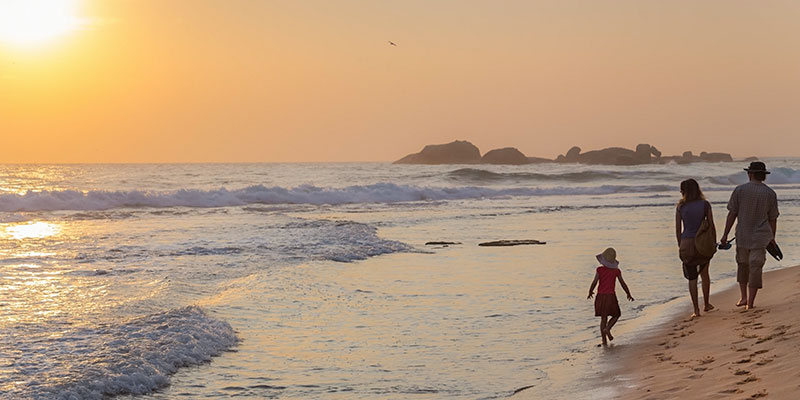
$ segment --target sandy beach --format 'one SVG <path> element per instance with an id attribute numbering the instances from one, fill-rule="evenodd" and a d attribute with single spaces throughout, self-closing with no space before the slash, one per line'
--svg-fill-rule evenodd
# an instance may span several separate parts
<path id="1" fill-rule="evenodd" d="M 695 398 L 699 399 L 756 398 L 795 399 L 800 395 L 800 360 L 798 356 L 800 345 L 800 265 L 764 274 L 764 289 L 759 292 L 754 309 L 747 311 L 734 305 L 739 297 L 738 286 L 711 296 L 716 309 L 695 319 L 678 318 L 636 345 L 628 348 L 621 356 L 620 369 L 613 372 L 611 379 L 619 383 L 619 399 L 654 399 Z"/>

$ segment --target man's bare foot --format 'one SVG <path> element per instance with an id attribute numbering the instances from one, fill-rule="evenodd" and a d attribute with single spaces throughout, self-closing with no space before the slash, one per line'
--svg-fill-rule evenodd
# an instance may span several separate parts
<path id="1" fill-rule="evenodd" d="M 714 305 L 708 304 L 706 306 L 705 304 L 704 311 L 707 312 L 708 312 L 715 309 Z"/>
<path id="2" fill-rule="evenodd" d="M 736 304 L 737 307 L 747 306 L 747 304 L 745 300 L 741 300 L 741 298 Z"/>

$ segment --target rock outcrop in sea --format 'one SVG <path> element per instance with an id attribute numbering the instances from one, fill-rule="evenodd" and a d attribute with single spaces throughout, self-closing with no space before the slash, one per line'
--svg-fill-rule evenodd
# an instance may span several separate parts
<path id="1" fill-rule="evenodd" d="M 482 160 L 481 158 L 482 163 L 491 164 L 521 165 L 530 163 L 529 159 L 522 152 L 515 148 L 511 147 L 507 147 L 505 148 L 492 150 L 483 155 Z"/>
<path id="2" fill-rule="evenodd" d="M 578 146 L 574 146 L 565 153 L 552 160 L 547 158 L 529 157 L 516 148 L 508 147 L 492 150 L 481 156 L 479 148 L 468 141 L 455 141 L 447 144 L 429 145 L 425 146 L 421 152 L 408 155 L 394 162 L 398 164 L 486 164 L 519 165 L 535 163 L 575 163 L 595 165 L 636 165 L 673 162 L 680 164 L 699 162 L 730 162 L 735 160 L 729 153 L 709 152 L 701 152 L 699 156 L 694 155 L 690 150 L 679 156 L 663 156 L 661 151 L 649 144 L 638 144 L 634 150 L 618 147 L 613 147 L 585 152 Z"/>
<path id="3" fill-rule="evenodd" d="M 476 164 L 481 163 L 481 155 L 479 149 L 474 145 L 467 141 L 457 141 L 451 143 L 425 146 L 421 152 L 408 155 L 399 160 L 395 161 L 396 164 Z"/>

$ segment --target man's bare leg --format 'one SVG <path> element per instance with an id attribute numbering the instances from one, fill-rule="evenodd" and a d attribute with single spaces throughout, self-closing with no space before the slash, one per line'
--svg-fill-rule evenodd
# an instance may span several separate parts
<path id="1" fill-rule="evenodd" d="M 749 287 L 749 295 L 747 304 L 746 309 L 750 309 L 754 308 L 754 301 L 759 288 Z"/>
<path id="2" fill-rule="evenodd" d="M 740 299 L 737 303 L 736 306 L 738 307 L 745 306 L 749 303 L 747 303 L 748 297 L 747 290 L 748 286 L 747 283 L 739 283 L 740 289 Z"/>

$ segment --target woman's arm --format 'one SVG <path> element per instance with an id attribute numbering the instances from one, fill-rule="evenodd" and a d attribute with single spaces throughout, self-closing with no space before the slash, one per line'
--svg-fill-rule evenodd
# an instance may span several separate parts
<path id="1" fill-rule="evenodd" d="M 706 201 L 706 202 L 708 205 L 707 210 L 707 214 L 706 216 L 709 222 L 710 226 L 714 226 L 713 211 L 710 202 Z"/>
<path id="2" fill-rule="evenodd" d="M 682 221 L 680 213 L 680 208 L 676 208 L 675 226 L 677 242 L 678 246 L 680 246 L 681 236 L 681 232 L 682 228 L 681 225 Z"/>
<path id="3" fill-rule="evenodd" d="M 622 277 L 621 270 L 618 277 L 618 278 L 623 289 L 626 293 L 628 301 L 634 301 L 634 299 L 632 296 L 626 283 Z"/>
<path id="4" fill-rule="evenodd" d="M 592 297 L 594 293 L 594 290 L 599 280 L 599 273 L 596 272 L 594 279 L 591 284 L 589 291 L 589 293 L 587 299 L 593 298 Z"/>

